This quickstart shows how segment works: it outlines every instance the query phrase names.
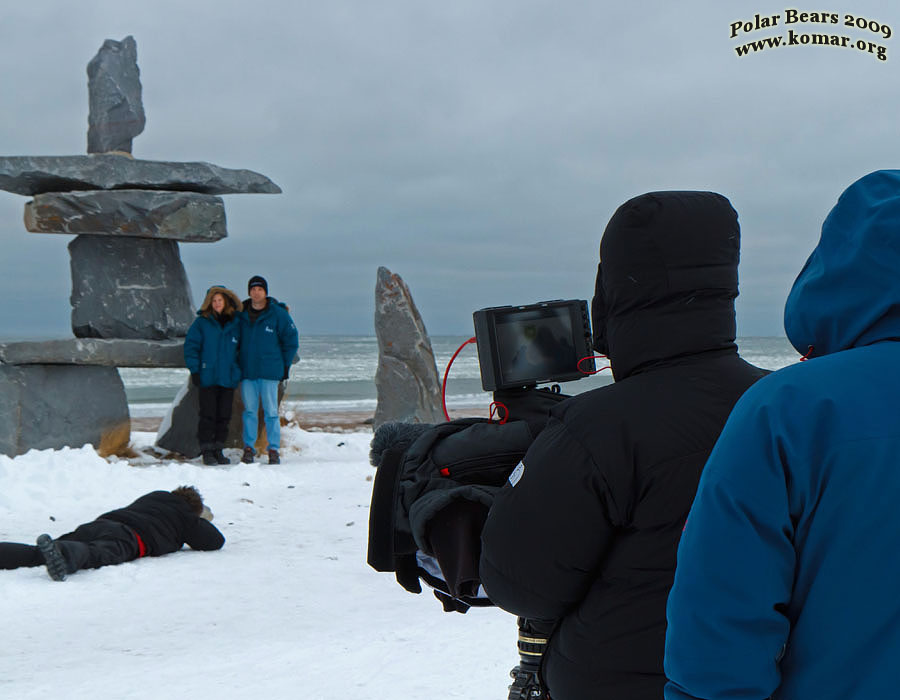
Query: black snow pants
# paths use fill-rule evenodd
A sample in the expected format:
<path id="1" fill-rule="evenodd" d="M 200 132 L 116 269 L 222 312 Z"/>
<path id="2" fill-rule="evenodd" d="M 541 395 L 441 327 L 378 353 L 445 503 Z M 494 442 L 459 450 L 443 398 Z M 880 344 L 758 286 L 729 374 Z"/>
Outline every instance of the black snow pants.
<path id="1" fill-rule="evenodd" d="M 134 531 L 130 527 L 118 522 L 102 519 L 98 519 L 89 523 L 83 524 L 70 533 L 65 534 L 55 540 L 66 561 L 68 574 L 80 569 L 95 568 L 130 561 L 140 556 L 138 541 Z M 0 569 L 40 566 L 44 564 L 44 559 L 36 546 L 17 543 L 2 542 L 0 546 Z"/>
<path id="2" fill-rule="evenodd" d="M 232 406 L 234 389 L 220 386 L 199 387 L 198 399 L 199 403 L 198 441 L 201 450 L 222 449 L 228 434 L 228 428 L 232 413 Z"/>

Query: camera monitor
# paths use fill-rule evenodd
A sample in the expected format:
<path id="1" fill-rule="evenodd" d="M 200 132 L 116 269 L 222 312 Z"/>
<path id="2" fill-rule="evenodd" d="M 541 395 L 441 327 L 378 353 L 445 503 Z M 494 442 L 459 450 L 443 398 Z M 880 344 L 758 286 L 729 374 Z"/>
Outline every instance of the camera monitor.
<path id="1" fill-rule="evenodd" d="M 526 387 L 545 382 L 564 382 L 582 378 L 594 369 L 590 324 L 586 300 L 556 300 L 521 306 L 508 306 L 485 308 L 473 313 L 482 384 L 485 391 Z M 579 370 L 579 361 L 584 359 Z"/>

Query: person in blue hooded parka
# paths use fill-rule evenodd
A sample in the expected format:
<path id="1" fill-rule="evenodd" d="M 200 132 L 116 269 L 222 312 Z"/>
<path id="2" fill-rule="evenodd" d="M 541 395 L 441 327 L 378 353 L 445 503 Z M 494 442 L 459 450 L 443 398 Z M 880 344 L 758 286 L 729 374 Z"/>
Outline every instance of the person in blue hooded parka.
<path id="1" fill-rule="evenodd" d="M 241 327 L 238 315 L 244 306 L 236 294 L 222 285 L 210 287 L 184 342 L 184 359 L 193 383 L 199 390 L 199 405 L 198 440 L 205 465 L 229 464 L 230 460 L 224 455 L 223 450 L 231 417 L 234 391 L 242 378 L 238 357 L 241 334 Z"/>
<path id="2" fill-rule="evenodd" d="M 668 602 L 665 668 L 668 679 L 665 698 L 846 700 L 896 697 L 900 641 L 900 331 L 900 169 L 870 173 L 848 187 L 824 222 L 821 238 L 795 282 L 786 303 L 784 323 L 789 341 L 808 361 L 789 366 L 759 381 L 738 401 L 708 461 L 680 543 L 675 581 Z"/>

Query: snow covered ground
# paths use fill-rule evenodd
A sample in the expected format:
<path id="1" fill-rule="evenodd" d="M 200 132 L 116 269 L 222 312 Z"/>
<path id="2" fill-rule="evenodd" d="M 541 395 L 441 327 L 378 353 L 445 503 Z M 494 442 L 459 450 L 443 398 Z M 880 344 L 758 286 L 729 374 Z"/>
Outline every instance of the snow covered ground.
<path id="1" fill-rule="evenodd" d="M 204 467 L 194 463 L 101 459 L 92 448 L 34 451 L 13 460 L 0 455 L 0 540 L 32 543 L 43 531 L 57 536 L 109 509 L 125 505 L 148 491 L 192 483 L 201 491 L 227 541 L 221 552 L 195 552 L 187 548 L 172 555 L 76 573 L 63 582 L 52 582 L 43 567 L 0 572 L 0 698 L 176 699 L 287 698 L 359 700 L 506 699 L 509 669 L 517 662 L 515 618 L 496 609 L 473 609 L 464 615 L 444 612 L 429 590 L 416 597 L 400 588 L 391 574 L 377 573 L 366 565 L 367 527 L 373 469 L 366 458 L 371 433 L 331 434 L 284 429 L 281 466 L 260 464 Z M 155 435 L 135 432 L 133 443 L 147 448 Z"/>

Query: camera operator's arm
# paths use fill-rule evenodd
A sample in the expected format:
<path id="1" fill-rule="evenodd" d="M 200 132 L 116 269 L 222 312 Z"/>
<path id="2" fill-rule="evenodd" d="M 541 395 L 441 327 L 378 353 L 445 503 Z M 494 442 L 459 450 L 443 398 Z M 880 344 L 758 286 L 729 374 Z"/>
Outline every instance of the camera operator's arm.
<path id="1" fill-rule="evenodd" d="M 617 511 L 609 485 L 591 455 L 561 421 L 552 418 L 511 476 L 508 484 L 496 496 L 482 534 L 481 578 L 487 594 L 496 605 L 523 618 L 556 620 L 584 597 L 612 540 Z"/>

